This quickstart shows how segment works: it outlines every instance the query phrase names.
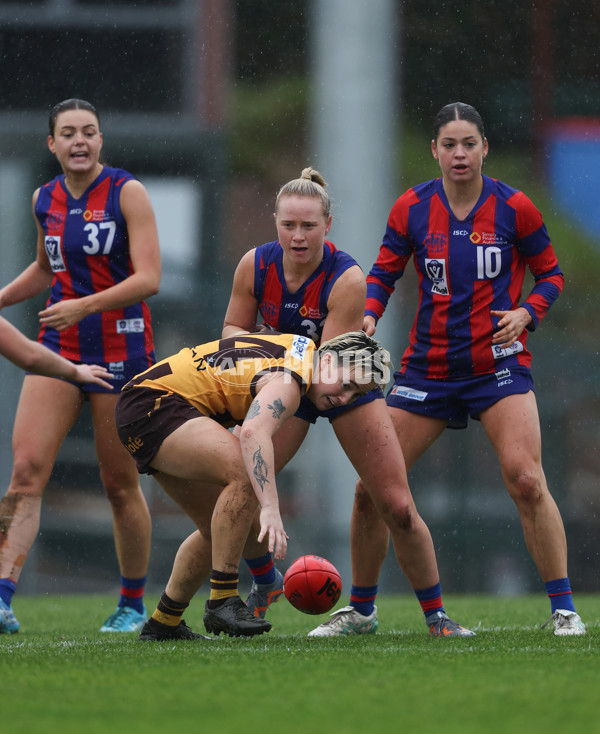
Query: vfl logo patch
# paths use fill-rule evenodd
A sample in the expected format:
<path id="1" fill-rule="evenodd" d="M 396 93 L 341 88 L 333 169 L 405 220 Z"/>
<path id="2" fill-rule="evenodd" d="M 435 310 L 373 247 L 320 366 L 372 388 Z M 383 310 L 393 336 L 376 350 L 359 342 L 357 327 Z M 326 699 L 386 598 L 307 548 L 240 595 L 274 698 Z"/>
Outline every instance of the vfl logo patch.
<path id="1" fill-rule="evenodd" d="M 134 319 L 122 319 L 117 321 L 117 334 L 130 333 L 140 333 L 144 332 L 144 320 L 140 318 Z"/>
<path id="2" fill-rule="evenodd" d="M 427 396 L 428 393 L 423 391 L 415 390 L 405 386 L 400 385 L 396 385 L 391 389 L 391 394 L 409 399 L 418 401 L 423 402 Z"/>
<path id="3" fill-rule="evenodd" d="M 64 262 L 60 245 L 61 240 L 60 236 L 45 236 L 44 242 L 44 246 L 53 272 L 63 272 L 67 270 Z"/>
<path id="4" fill-rule="evenodd" d="M 494 359 L 500 359 L 505 357 L 514 355 L 523 351 L 524 349 L 523 345 L 520 341 L 516 341 L 514 344 L 509 347 L 504 348 L 500 346 L 496 345 L 492 346 L 492 350 Z"/>
<path id="5" fill-rule="evenodd" d="M 427 275 L 432 282 L 432 293 L 436 293 L 440 295 L 447 296 L 449 295 L 449 291 L 447 283 L 446 270 L 446 263 L 445 259 L 429 258 L 425 258 L 425 270 Z"/>

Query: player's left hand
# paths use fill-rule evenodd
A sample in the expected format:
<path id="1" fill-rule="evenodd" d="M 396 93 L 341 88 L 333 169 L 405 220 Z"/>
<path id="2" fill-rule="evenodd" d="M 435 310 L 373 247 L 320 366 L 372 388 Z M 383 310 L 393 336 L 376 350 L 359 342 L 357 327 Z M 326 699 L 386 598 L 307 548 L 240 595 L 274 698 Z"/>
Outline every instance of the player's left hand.
<path id="1" fill-rule="evenodd" d="M 60 331 L 67 329 L 82 320 L 88 313 L 81 303 L 82 299 L 68 299 L 53 304 L 49 307 L 39 312 L 40 322 L 43 324 Z"/>
<path id="2" fill-rule="evenodd" d="M 509 347 L 515 343 L 526 327 L 531 321 L 531 316 L 528 310 L 522 307 L 508 311 L 490 310 L 491 315 L 499 318 L 497 326 L 498 330 L 494 333 L 492 341 L 494 345 L 499 345 L 504 348 Z"/>

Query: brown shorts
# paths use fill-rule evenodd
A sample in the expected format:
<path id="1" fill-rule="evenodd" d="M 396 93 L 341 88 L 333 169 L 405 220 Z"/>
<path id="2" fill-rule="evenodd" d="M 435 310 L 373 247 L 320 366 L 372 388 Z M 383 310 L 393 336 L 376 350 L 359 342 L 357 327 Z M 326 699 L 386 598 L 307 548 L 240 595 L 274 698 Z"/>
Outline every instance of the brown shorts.
<path id="1" fill-rule="evenodd" d="M 145 387 L 131 387 L 121 393 L 116 404 L 115 417 L 118 434 L 121 441 L 134 458 L 139 473 L 153 474 L 155 470 L 150 467 L 150 463 L 158 451 L 164 439 L 180 426 L 190 420 L 204 415 L 179 395 L 172 393 Z"/>

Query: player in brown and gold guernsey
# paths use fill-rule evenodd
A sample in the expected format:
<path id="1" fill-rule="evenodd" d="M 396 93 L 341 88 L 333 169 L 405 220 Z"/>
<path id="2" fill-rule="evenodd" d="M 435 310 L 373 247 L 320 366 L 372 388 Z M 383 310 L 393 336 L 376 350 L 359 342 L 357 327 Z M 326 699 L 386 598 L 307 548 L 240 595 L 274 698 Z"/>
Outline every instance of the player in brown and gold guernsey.
<path id="1" fill-rule="evenodd" d="M 269 631 L 271 623 L 252 614 L 238 595 L 238 568 L 243 551 L 252 557 L 263 552 L 263 539 L 278 561 L 285 557 L 288 539 L 280 516 L 274 466 L 273 436 L 284 422 L 295 414 L 304 393 L 320 410 L 345 405 L 375 387 L 385 385 L 389 376 L 389 353 L 362 331 L 343 334 L 317 347 L 309 338 L 292 334 L 274 335 L 242 335 L 184 349 L 140 374 L 125 387 L 117 403 L 116 420 L 120 439 L 135 459 L 139 473 L 151 473 L 168 495 L 186 512 L 206 537 L 212 537 L 211 595 L 206 604 L 204 623 L 208 632 L 247 636 Z M 192 639 L 202 637 L 191 631 L 181 617 L 188 604 L 169 598 L 164 592 L 157 608 L 142 630 L 140 639 Z M 258 505 L 261 531 L 255 539 L 248 535 Z M 239 437 L 226 429 L 239 424 Z"/>

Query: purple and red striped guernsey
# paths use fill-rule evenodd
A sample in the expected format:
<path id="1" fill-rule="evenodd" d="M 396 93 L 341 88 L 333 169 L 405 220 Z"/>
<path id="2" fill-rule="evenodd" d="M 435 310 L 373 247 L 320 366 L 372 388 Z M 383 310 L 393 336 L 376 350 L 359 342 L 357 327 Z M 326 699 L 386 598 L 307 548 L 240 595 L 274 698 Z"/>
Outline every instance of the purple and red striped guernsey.
<path id="1" fill-rule="evenodd" d="M 278 240 L 256 247 L 255 255 L 254 295 L 258 302 L 260 311 L 265 323 L 275 330 L 284 333 L 290 333 L 309 337 L 318 345 L 321 339 L 323 324 L 328 312 L 327 302 L 333 286 L 342 273 L 357 263 L 350 255 L 337 249 L 331 242 L 325 241 L 323 249 L 323 259 L 317 268 L 296 292 L 292 294 L 287 288 L 283 268 L 283 250 Z"/>
<path id="2" fill-rule="evenodd" d="M 81 197 L 76 199 L 71 196 L 64 183 L 63 174 L 41 187 L 35 207 L 35 214 L 43 230 L 45 247 L 54 274 L 47 306 L 62 300 L 80 298 L 106 289 L 122 281 L 132 273 L 127 227 L 120 205 L 120 195 L 123 184 L 134 178 L 129 172 L 105 166 L 100 174 Z M 99 362 L 117 362 L 147 356 L 152 365 L 153 335 L 149 307 L 143 301 L 133 305 L 87 316 L 77 324 L 61 332 L 46 326 L 41 326 L 38 341 L 70 360 L 92 363 Z"/>
<path id="3" fill-rule="evenodd" d="M 367 278 L 367 301 L 365 313 L 379 319 L 386 308 L 389 298 L 412 255 L 418 278 L 419 299 L 416 317 L 410 332 L 409 344 L 403 356 L 400 372 L 414 370 L 432 379 L 450 379 L 490 373 L 512 365 L 531 366 L 531 353 L 526 349 L 527 331 L 508 350 L 492 345 L 492 338 L 498 319 L 491 316 L 490 310 L 510 310 L 522 305 L 533 317 L 528 330 L 534 330 L 562 290 L 564 279 L 540 213 L 523 193 L 497 180 L 483 176 L 483 189 L 479 200 L 466 220 L 456 220 L 449 206 L 440 177 L 410 189 L 397 200 L 391 211 L 378 257 Z M 520 302 L 527 267 L 534 277 L 533 289 L 524 302 Z"/>

